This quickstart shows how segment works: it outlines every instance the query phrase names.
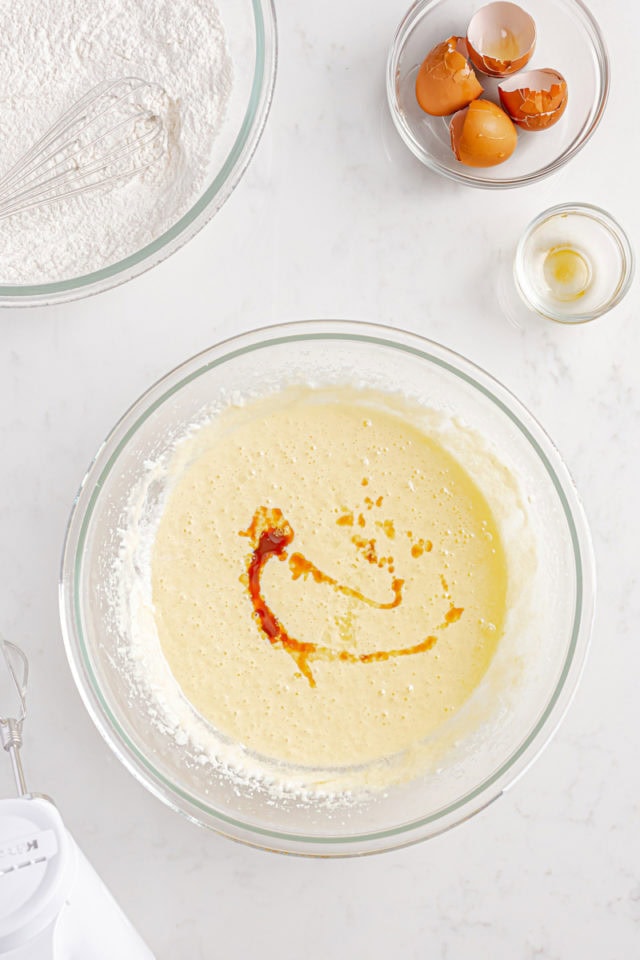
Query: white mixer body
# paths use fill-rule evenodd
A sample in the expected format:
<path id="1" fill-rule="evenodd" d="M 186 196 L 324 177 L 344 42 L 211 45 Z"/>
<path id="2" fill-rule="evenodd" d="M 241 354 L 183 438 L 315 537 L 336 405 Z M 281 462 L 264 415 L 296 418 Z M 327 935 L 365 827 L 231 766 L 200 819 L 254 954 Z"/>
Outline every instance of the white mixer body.
<path id="1" fill-rule="evenodd" d="M 0 800 L 0 957 L 7 960 L 154 960 L 153 955 L 136 931 L 66 829 L 58 812 L 51 802 L 41 798 L 24 797 L 16 800 Z"/>

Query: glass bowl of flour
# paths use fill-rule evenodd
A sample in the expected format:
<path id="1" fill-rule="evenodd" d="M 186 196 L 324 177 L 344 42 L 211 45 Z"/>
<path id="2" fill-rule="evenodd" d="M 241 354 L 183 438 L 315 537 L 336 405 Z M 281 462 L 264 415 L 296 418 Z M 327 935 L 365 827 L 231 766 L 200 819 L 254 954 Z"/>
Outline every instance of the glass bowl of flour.
<path id="1" fill-rule="evenodd" d="M 0 74 L 12 80 L 0 102 L 0 135 L 3 145 L 0 178 L 46 131 L 53 122 L 99 82 L 133 76 L 163 88 L 162 116 L 167 146 L 161 160 L 127 180 L 0 219 L 0 304 L 30 305 L 69 300 L 93 294 L 126 281 L 165 259 L 195 234 L 220 208 L 243 175 L 263 131 L 272 98 L 277 55 L 275 15 L 272 0 L 114 0 L 106 7 L 95 0 L 70 0 L 62 5 L 25 0 L 17 7 L 6 5 L 0 10 Z"/>
<path id="2" fill-rule="evenodd" d="M 60 598 L 63 632 L 72 672 L 91 717 L 118 758 L 153 794 L 194 821 L 245 842 L 275 850 L 322 856 L 344 856 L 380 851 L 428 838 L 477 813 L 511 785 L 548 741 L 575 691 L 588 645 L 594 598 L 594 573 L 589 533 L 575 489 L 557 451 L 533 418 L 509 392 L 467 360 L 415 335 L 368 324 L 312 321 L 259 330 L 213 347 L 169 373 L 130 408 L 102 446 L 81 487 L 69 524 L 63 558 Z"/>

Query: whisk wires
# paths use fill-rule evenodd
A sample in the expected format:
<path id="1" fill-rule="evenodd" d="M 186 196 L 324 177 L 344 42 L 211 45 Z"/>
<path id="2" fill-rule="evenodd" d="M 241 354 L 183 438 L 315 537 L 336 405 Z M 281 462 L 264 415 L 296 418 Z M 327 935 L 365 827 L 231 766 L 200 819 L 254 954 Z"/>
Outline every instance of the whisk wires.
<path id="1" fill-rule="evenodd" d="M 59 119 L 0 179 L 0 220 L 28 209 L 57 201 L 132 177 L 160 159 L 166 148 L 166 132 L 161 113 L 166 94 L 159 86 L 134 77 L 128 77 L 119 80 L 105 81 L 90 90 Z"/>

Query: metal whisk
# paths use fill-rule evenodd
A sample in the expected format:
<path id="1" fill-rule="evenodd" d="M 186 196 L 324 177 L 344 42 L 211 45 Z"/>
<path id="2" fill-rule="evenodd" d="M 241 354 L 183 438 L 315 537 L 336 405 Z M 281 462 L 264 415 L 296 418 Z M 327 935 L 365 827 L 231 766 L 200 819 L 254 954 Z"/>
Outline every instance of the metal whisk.
<path id="1" fill-rule="evenodd" d="M 129 178 L 159 160 L 166 150 L 166 131 L 161 112 L 167 103 L 167 95 L 161 87 L 132 76 L 118 80 L 105 81 L 88 91 L 76 104 L 60 117 L 36 144 L 26 152 L 0 180 L 0 220 L 27 209 L 50 203 Z"/>
<path id="2" fill-rule="evenodd" d="M 22 745 L 22 727 L 26 714 L 26 691 L 29 671 L 27 657 L 19 647 L 0 636 L 0 743 L 9 754 L 12 764 L 15 781 L 19 796 L 24 796 L 28 793 L 20 756 L 20 749 Z"/>

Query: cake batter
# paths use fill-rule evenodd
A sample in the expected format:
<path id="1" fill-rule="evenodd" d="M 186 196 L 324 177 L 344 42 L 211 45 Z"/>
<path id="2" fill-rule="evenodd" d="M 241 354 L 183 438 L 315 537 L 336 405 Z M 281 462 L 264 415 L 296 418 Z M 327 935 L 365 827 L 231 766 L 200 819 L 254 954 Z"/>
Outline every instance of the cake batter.
<path id="1" fill-rule="evenodd" d="M 166 501 L 152 552 L 152 585 L 156 623 L 163 653 L 186 698 L 218 732 L 258 755 L 307 767 L 327 768 L 366 764 L 401 752 L 424 739 L 462 705 L 482 679 L 502 633 L 506 608 L 507 566 L 498 530 L 486 499 L 464 468 L 432 437 L 385 405 L 385 397 L 350 389 L 317 390 L 293 387 L 272 398 L 229 409 L 185 442 L 192 447 Z"/>

